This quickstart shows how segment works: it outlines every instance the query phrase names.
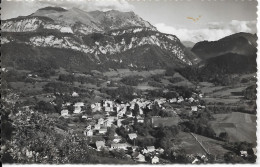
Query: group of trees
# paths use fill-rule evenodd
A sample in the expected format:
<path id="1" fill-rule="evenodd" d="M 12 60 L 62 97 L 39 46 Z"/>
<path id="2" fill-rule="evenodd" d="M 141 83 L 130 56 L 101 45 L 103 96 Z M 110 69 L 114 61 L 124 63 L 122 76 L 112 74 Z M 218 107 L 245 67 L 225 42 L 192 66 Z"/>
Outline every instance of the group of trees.
<path id="1" fill-rule="evenodd" d="M 137 86 L 139 83 L 144 82 L 144 78 L 140 76 L 126 76 L 128 77 L 123 77 L 125 78 L 121 79 L 121 82 L 127 85 L 132 86 Z"/>
<path id="2" fill-rule="evenodd" d="M 257 158 L 252 149 L 253 148 L 253 144 L 252 143 L 244 142 L 236 142 L 230 143 L 232 142 L 226 142 L 224 146 L 227 149 L 231 151 L 227 153 L 224 156 L 224 160 L 228 163 L 247 163 L 245 162 L 255 163 Z M 240 151 L 247 151 L 247 156 L 242 158 L 241 155 Z"/>
<path id="3" fill-rule="evenodd" d="M 98 80 L 93 78 L 93 77 L 77 76 L 76 76 L 72 74 L 60 74 L 58 79 L 61 81 L 72 83 L 75 82 L 80 82 L 81 84 L 88 83 L 97 84 L 97 82 Z"/>
<path id="4" fill-rule="evenodd" d="M 186 132 L 191 132 L 202 135 L 208 137 L 212 138 L 216 138 L 216 135 L 209 122 L 209 121 L 214 119 L 211 112 L 207 110 L 202 111 L 204 112 L 194 112 L 190 117 L 186 117 L 186 121 L 180 123 L 181 129 Z"/>
<path id="5" fill-rule="evenodd" d="M 123 100 L 131 100 L 135 97 L 134 94 L 135 92 L 136 94 L 136 90 L 133 87 L 129 86 L 119 86 L 119 87 L 115 89 L 110 89 L 102 88 L 99 90 L 103 93 L 105 93 L 109 95 L 113 98 L 115 99 L 119 98 Z"/>
<path id="6" fill-rule="evenodd" d="M 7 134 L 1 136 L 5 138 L 5 150 L 1 160 L 4 163 L 54 163 L 58 164 L 69 163 L 102 163 L 102 159 L 95 150 L 89 149 L 88 142 L 82 137 L 78 136 L 75 134 L 70 134 L 65 131 L 62 134 L 55 131 L 55 127 L 59 124 L 63 124 L 61 120 L 57 118 L 53 117 L 47 117 L 43 114 L 39 112 L 30 113 L 30 111 L 23 111 L 20 116 L 14 116 L 13 126 L 2 128 L 2 134 Z M 13 142 L 10 144 L 10 135 L 12 135 Z M 4 130 L 10 130 L 8 134 Z M 11 133 L 14 131 L 16 133 Z"/>

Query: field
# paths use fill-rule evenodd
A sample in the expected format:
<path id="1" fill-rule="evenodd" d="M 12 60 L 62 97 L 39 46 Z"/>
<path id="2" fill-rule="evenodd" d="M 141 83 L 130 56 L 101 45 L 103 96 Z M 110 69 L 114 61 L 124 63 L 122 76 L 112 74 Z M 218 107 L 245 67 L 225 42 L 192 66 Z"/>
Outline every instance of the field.
<path id="1" fill-rule="evenodd" d="M 251 114 L 241 113 L 237 112 L 233 112 L 229 114 L 215 114 L 214 116 L 216 120 L 211 122 L 212 126 L 218 136 L 221 132 L 227 132 L 229 137 L 230 142 L 246 141 L 251 143 L 256 144 L 256 116 Z"/>
<path id="2" fill-rule="evenodd" d="M 180 121 L 180 118 L 177 116 L 173 117 L 168 117 L 164 118 L 160 117 L 153 117 L 152 119 L 152 123 L 154 127 L 158 127 L 161 123 L 163 126 L 170 126 L 175 125 L 177 126 Z"/>
<path id="3" fill-rule="evenodd" d="M 205 156 L 206 152 L 205 151 L 194 137 L 189 133 L 184 132 L 180 132 L 177 136 L 177 142 L 174 142 L 174 147 L 184 149 L 187 154 L 204 154 Z M 215 155 L 224 155 L 224 154 L 229 151 L 225 149 L 222 146 L 223 143 L 219 141 L 205 137 L 200 135 L 196 135 L 194 134 L 196 137 L 202 144 L 207 150 L 210 154 Z"/>

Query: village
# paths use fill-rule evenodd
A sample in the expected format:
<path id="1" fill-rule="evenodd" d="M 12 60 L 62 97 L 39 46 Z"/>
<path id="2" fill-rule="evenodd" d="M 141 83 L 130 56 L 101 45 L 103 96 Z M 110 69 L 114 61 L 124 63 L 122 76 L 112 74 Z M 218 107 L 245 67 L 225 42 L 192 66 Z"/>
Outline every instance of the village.
<path id="1" fill-rule="evenodd" d="M 164 153 L 164 148 L 157 148 L 153 145 L 142 147 L 137 146 L 135 143 L 136 138 L 138 137 L 138 133 L 130 130 L 130 128 L 135 122 L 141 124 L 148 122 L 145 115 L 145 110 L 151 110 L 155 104 L 158 106 L 160 110 L 171 114 L 165 117 L 157 116 L 153 116 L 149 118 L 149 121 L 153 127 L 163 126 L 170 126 L 174 125 L 177 126 L 181 119 L 178 115 L 178 110 L 174 110 L 169 104 L 180 104 L 185 101 L 189 106 L 189 112 L 190 116 L 192 113 L 204 108 L 206 106 L 200 106 L 198 98 L 202 98 L 202 94 L 196 94 L 196 96 L 185 99 L 181 96 L 172 99 L 160 98 L 152 100 L 148 100 L 143 98 L 136 98 L 129 102 L 125 102 L 118 100 L 113 100 L 107 99 L 91 104 L 90 106 L 92 114 L 90 115 L 84 114 L 85 103 L 80 101 L 72 104 L 68 102 L 63 105 L 60 117 L 67 119 L 74 117 L 81 116 L 81 119 L 85 119 L 85 128 L 81 130 L 83 134 L 92 144 L 92 149 L 96 149 L 98 151 L 102 151 L 106 150 L 110 151 L 115 150 L 122 150 L 125 152 L 125 156 L 132 159 L 136 162 L 143 163 L 150 163 L 155 164 L 160 163 L 160 155 Z M 206 155 L 200 155 L 199 161 L 195 154 L 190 156 L 192 163 L 198 163 L 198 161 L 206 162 L 207 160 Z M 117 134 L 116 129 L 120 128 L 121 127 L 127 130 L 127 134 L 126 138 Z M 72 105 L 73 105 L 74 109 L 72 113 L 67 108 Z M 79 93 L 73 92 L 71 96 L 74 97 L 78 97 Z M 107 138 L 112 134 L 111 141 Z M 75 133 L 75 136 L 82 135 L 78 133 Z M 99 116 L 93 118 L 93 114 Z"/>

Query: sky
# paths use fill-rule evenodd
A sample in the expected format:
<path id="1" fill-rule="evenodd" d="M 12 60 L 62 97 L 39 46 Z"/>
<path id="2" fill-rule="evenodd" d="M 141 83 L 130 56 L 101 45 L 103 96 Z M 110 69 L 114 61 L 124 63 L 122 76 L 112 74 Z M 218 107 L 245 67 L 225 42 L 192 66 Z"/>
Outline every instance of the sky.
<path id="1" fill-rule="evenodd" d="M 15 18 L 13 17 L 28 15 L 36 11 L 37 9 L 48 6 L 58 6 L 66 8 L 76 7 L 86 11 L 100 10 L 105 11 L 112 9 L 122 11 L 134 11 L 135 13 L 155 26 L 159 31 L 175 35 L 183 41 L 189 41 L 196 42 L 204 40 L 213 41 L 238 32 L 243 32 L 256 33 L 257 4 L 256 0 L 191 0 L 118 0 L 43 0 L 30 0 L 26 1 L 12 0 L 11 1 L 3 0 L 2 5 L 1 18 L 4 19 Z M 198 19 L 195 21 L 192 19 Z"/>

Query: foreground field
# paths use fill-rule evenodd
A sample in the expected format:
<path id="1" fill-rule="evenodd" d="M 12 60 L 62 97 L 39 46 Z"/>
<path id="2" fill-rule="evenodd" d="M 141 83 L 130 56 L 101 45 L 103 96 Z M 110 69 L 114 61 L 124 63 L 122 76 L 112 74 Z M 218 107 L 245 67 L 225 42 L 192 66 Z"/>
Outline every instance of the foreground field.
<path id="1" fill-rule="evenodd" d="M 233 113 L 225 114 L 215 114 L 214 116 L 216 120 L 212 122 L 212 126 L 215 131 L 215 132 L 218 136 L 221 132 L 227 132 L 229 137 L 229 141 L 234 142 L 239 142 L 246 141 L 251 143 L 256 144 L 256 116 L 251 114 L 242 113 L 236 112 L 231 112 Z"/>

